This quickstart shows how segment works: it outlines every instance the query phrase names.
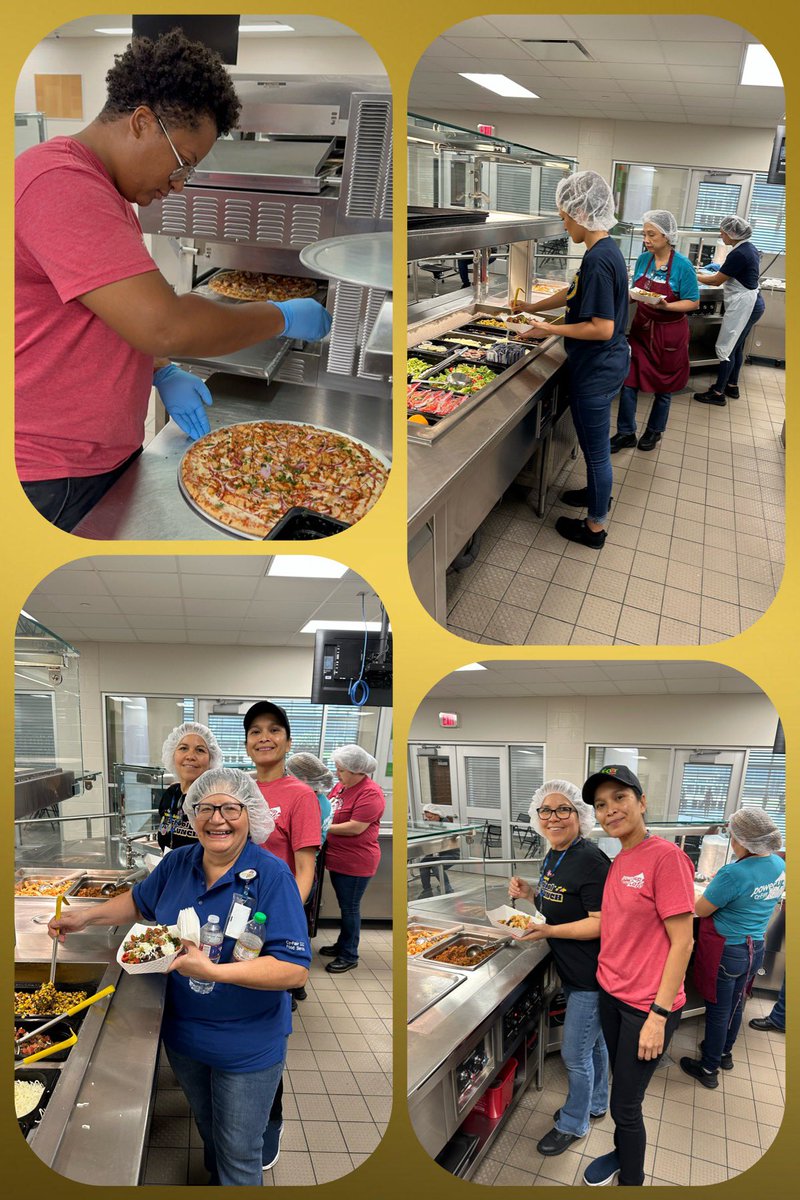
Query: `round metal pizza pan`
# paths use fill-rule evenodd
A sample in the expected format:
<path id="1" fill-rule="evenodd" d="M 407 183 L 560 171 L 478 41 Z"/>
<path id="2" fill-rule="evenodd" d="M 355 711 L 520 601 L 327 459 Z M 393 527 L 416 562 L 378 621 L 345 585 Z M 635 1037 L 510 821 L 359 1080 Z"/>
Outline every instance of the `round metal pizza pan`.
<path id="1" fill-rule="evenodd" d="M 234 529 L 226 523 L 212 516 L 201 508 L 187 490 L 183 481 L 182 474 L 183 460 L 197 442 L 186 450 L 179 463 L 178 470 L 178 487 L 181 495 L 189 507 L 200 517 L 209 524 L 222 531 L 232 538 L 257 541 L 263 540 L 263 535 L 249 534 Z M 346 439 L 368 451 L 390 472 L 391 466 L 389 459 L 381 452 L 363 440 L 331 427 L 323 426 L 304 421 L 281 420 L 277 421 L 260 420 L 251 422 L 237 422 L 230 426 L 219 428 L 234 428 L 246 425 L 293 425 L 304 426 L 322 432 L 329 432 Z M 220 431 L 213 429 L 212 434 Z"/>
<path id="2" fill-rule="evenodd" d="M 387 292 L 392 292 L 392 234 L 388 232 L 341 236 L 323 240 L 304 247 L 300 252 L 300 261 L 310 270 L 328 279 L 351 283 Z"/>

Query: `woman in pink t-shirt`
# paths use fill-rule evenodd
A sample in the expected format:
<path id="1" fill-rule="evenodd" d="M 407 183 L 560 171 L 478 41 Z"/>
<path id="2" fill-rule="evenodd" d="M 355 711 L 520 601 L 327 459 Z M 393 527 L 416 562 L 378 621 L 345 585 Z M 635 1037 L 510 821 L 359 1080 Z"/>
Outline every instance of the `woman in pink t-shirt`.
<path id="1" fill-rule="evenodd" d="M 339 935 L 334 945 L 321 948 L 320 953 L 334 959 L 325 967 L 329 973 L 342 973 L 357 967 L 361 920 L 360 909 L 361 899 L 380 862 L 379 827 L 386 803 L 382 790 L 370 777 L 377 768 L 377 761 L 359 746 L 352 744 L 338 748 L 333 755 L 337 775 L 340 781 L 329 794 L 332 811 L 332 822 L 327 830 L 326 851 L 326 864 L 341 913 L 341 926 Z"/>
<path id="2" fill-rule="evenodd" d="M 643 1185 L 646 1136 L 642 1107 L 646 1089 L 679 1023 L 685 1000 L 684 979 L 693 944 L 694 868 L 687 855 L 674 843 L 650 835 L 645 823 L 646 801 L 640 781 L 626 766 L 606 766 L 587 780 L 582 789 L 583 800 L 594 806 L 596 818 L 606 834 L 619 840 L 622 848 L 613 861 L 605 883 L 601 908 L 600 947 L 597 976 L 600 992 L 600 1019 L 612 1072 L 610 1111 L 615 1124 L 614 1150 L 592 1161 L 583 1174 L 584 1183 L 595 1186 L 613 1184 L 618 1175 L 621 1187 Z"/>

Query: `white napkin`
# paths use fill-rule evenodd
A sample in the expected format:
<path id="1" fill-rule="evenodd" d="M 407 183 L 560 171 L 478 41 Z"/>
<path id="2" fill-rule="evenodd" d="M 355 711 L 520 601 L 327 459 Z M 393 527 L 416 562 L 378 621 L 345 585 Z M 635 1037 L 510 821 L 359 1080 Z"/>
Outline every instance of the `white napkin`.
<path id="1" fill-rule="evenodd" d="M 177 926 L 181 939 L 192 943 L 199 947 L 200 943 L 200 920 L 194 908 L 190 907 L 181 910 L 178 915 Z"/>

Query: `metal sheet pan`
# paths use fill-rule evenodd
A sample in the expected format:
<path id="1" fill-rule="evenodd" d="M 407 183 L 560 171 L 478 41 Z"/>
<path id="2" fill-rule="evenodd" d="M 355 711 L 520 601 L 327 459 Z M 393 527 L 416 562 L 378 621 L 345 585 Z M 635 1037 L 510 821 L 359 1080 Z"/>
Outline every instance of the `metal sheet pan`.
<path id="1" fill-rule="evenodd" d="M 407 997 L 408 1010 L 407 1023 L 410 1024 L 440 1000 L 466 981 L 467 977 L 454 971 L 445 972 L 422 964 L 418 966 L 414 963 L 409 968 L 408 974 Z"/>
<path id="2" fill-rule="evenodd" d="M 436 944 L 438 946 L 442 945 L 445 939 L 462 931 L 464 927 L 463 924 L 446 922 L 442 923 L 432 919 L 431 921 L 416 920 L 410 921 L 407 926 L 407 933 L 413 933 L 417 931 L 423 932 L 439 931 L 442 936 Z M 425 951 L 421 948 L 414 953 L 407 953 L 407 959 L 418 959 Z"/>
<path id="3" fill-rule="evenodd" d="M 262 541 L 262 537 L 258 535 L 249 535 L 233 529 L 228 525 L 220 521 L 203 511 L 196 503 L 185 488 L 182 477 L 182 466 L 184 458 L 193 447 L 188 447 L 181 459 L 178 470 L 178 487 L 181 495 L 192 510 L 205 521 L 216 528 L 221 529 L 231 537 L 243 540 Z M 358 438 L 327 426 L 323 426 L 301 421 L 282 421 L 276 423 L 295 425 L 307 425 L 316 430 L 332 433 L 349 440 L 369 451 L 388 471 L 392 468 L 389 460 L 379 451 L 372 446 Z M 243 422 L 240 424 L 268 424 L 273 423 L 268 421 L 257 421 L 253 422 Z"/>
<path id="4" fill-rule="evenodd" d="M 324 165 L 334 146 L 333 140 L 230 141 L 218 140 L 193 174 L 192 186 L 209 187 L 230 187 L 260 190 L 311 193 L 319 192 L 325 184 Z"/>
<path id="5" fill-rule="evenodd" d="M 504 946 L 505 939 L 467 933 L 461 933 L 453 936 L 424 952 L 422 959 L 441 969 L 452 971 L 459 971 L 473 972 L 480 969 L 490 961 Z M 435 958 L 443 949 L 457 944 L 470 945 L 477 945 L 491 947 L 490 953 L 473 965 L 447 963 Z"/>

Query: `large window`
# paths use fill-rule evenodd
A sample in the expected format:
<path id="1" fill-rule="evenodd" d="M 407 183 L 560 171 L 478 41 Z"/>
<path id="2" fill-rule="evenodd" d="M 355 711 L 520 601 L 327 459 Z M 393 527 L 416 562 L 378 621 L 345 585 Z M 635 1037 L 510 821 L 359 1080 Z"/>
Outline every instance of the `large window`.
<path id="1" fill-rule="evenodd" d="M 53 693 L 43 692 L 24 692 L 16 691 L 14 699 L 15 747 L 15 764 L 17 768 L 36 770 L 54 768 L 57 764 L 56 743 L 55 708 Z"/>
<path id="2" fill-rule="evenodd" d="M 626 765 L 640 780 L 647 798 L 649 818 L 654 821 L 663 821 L 667 819 L 672 757 L 671 748 L 658 747 L 588 746 L 588 774 L 596 773 L 606 765 L 613 764 Z"/>
<path id="3" fill-rule="evenodd" d="M 768 185 L 766 173 L 755 174 L 749 217 L 753 230 L 752 242 L 764 253 L 781 254 L 785 252 L 785 222 L 786 194 L 784 185 Z"/>
<path id="4" fill-rule="evenodd" d="M 510 802 L 512 820 L 517 820 L 520 815 L 527 817 L 532 796 L 544 782 L 544 745 L 529 745 L 527 746 L 513 746 L 509 747 L 510 761 Z"/>
<path id="5" fill-rule="evenodd" d="M 758 808 L 766 811 L 785 836 L 786 800 L 785 754 L 775 754 L 768 750 L 752 750 L 749 752 L 740 808 Z"/>

